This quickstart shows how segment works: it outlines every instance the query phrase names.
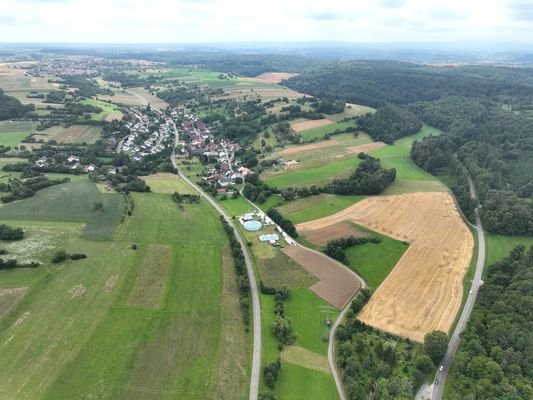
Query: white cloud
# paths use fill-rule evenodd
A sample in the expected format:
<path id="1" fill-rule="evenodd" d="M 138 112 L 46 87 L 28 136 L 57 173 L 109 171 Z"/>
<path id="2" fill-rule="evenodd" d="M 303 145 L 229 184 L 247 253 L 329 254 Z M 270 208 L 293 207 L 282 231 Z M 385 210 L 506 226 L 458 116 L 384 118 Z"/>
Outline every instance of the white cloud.
<path id="1" fill-rule="evenodd" d="M 337 40 L 361 42 L 416 41 L 512 41 L 518 38 L 533 41 L 533 26 L 527 21 L 533 19 L 533 8 L 527 0 L 382 0 L 374 2 L 348 0 L 325 2 L 321 0 L 272 0 L 265 2 L 238 0 L 2 0 L 0 15 L 0 40 L 7 42 L 109 42 L 117 43 L 156 42 L 292 41 Z"/>

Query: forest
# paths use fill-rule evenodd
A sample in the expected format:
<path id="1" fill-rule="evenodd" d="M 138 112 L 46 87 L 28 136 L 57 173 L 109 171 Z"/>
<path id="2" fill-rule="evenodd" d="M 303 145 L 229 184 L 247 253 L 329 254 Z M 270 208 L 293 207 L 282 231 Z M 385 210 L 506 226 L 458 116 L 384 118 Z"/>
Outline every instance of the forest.
<path id="1" fill-rule="evenodd" d="M 34 106 L 32 105 L 23 106 L 19 100 L 13 97 L 4 94 L 3 90 L 0 87 L 0 121 L 9 119 L 22 117 L 25 114 L 34 110 Z"/>
<path id="2" fill-rule="evenodd" d="M 533 297 L 531 296 L 533 284 L 533 246 L 527 250 L 524 246 L 517 246 L 508 257 L 490 266 L 484 284 L 481 288 L 469 323 L 462 336 L 461 344 L 456 355 L 450 376 L 449 394 L 448 399 L 452 400 L 467 399 L 517 399 L 533 399 L 533 337 L 531 333 L 533 329 Z"/>
<path id="3" fill-rule="evenodd" d="M 413 144 L 411 155 L 416 164 L 440 178 L 451 187 L 466 215 L 472 217 L 475 205 L 469 197 L 468 176 L 473 179 L 482 208 L 481 213 L 488 232 L 515 235 L 532 234 L 533 227 L 533 121 L 527 111 L 533 102 L 533 69 L 480 66 L 458 66 L 436 67 L 389 61 L 352 61 L 320 65 L 286 81 L 286 86 L 316 96 L 344 100 L 379 108 L 375 114 L 359 118 L 358 125 L 375 138 L 389 143 L 398 138 L 413 133 L 422 121 L 445 132 L 443 137 L 429 137 Z"/>

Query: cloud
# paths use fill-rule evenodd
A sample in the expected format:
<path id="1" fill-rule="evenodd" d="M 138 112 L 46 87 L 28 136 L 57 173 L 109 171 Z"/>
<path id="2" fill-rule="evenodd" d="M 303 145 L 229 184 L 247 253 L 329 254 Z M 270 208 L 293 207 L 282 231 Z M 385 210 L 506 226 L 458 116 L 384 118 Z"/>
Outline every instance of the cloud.
<path id="1" fill-rule="evenodd" d="M 387 8 L 399 8 L 403 7 L 406 3 L 406 0 L 379 0 L 379 3 L 382 7 Z"/>
<path id="2" fill-rule="evenodd" d="M 519 0 L 515 0 L 508 3 L 508 9 L 510 13 L 511 17 L 515 18 L 519 20 L 529 21 L 533 21 L 533 4 L 531 1 Z"/>

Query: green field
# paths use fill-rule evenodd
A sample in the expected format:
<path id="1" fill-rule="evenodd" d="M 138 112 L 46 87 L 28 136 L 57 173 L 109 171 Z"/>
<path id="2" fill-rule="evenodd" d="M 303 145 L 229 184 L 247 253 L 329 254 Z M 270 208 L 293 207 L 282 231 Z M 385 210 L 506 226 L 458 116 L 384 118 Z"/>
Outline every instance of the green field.
<path id="1" fill-rule="evenodd" d="M 121 119 L 122 115 L 118 106 L 115 104 L 104 101 L 93 99 L 85 99 L 80 102 L 83 104 L 94 106 L 102 109 L 102 111 L 98 113 L 91 113 L 92 120 L 104 120 Z"/>
<path id="2" fill-rule="evenodd" d="M 285 364 L 281 373 L 276 390 L 279 399 L 296 400 L 321 399 L 338 399 L 338 394 L 332 376 L 321 372 L 291 364 Z"/>
<path id="3" fill-rule="evenodd" d="M 16 208 L 21 221 L 10 219 L 9 223 L 24 226 L 28 236 L 17 246 L 46 261 L 57 247 L 87 254 L 88 259 L 56 265 L 46 263 L 39 269 L 0 271 L 2 287 L 30 287 L 26 296 L 0 323 L 0 381 L 0 397 L 4 399 L 144 399 L 209 398 L 233 399 L 246 397 L 248 388 L 249 338 L 245 334 L 235 289 L 236 285 L 226 237 L 214 212 L 207 204 L 187 205 L 182 212 L 165 194 L 134 194 L 135 212 L 118 229 L 114 240 L 94 241 L 79 235 L 82 224 L 75 222 L 53 222 L 53 218 L 72 219 L 73 209 L 69 208 L 69 198 L 81 190 L 87 197 L 91 192 L 78 183 L 70 183 L 58 189 L 64 196 L 45 197 L 56 201 L 41 205 L 52 213 L 46 217 L 40 207 L 36 212 L 42 221 L 29 221 L 33 207 Z M 167 263 L 155 286 L 145 268 L 157 259 Z M 148 292 L 162 301 L 139 302 Z M 130 248 L 133 242 L 139 246 L 136 252 Z M 164 258 L 159 248 L 169 249 Z M 80 220 L 88 213 L 82 207 Z M 149 306 L 131 306 L 132 302 Z M 5 205 L 0 210 L 5 218 Z"/>
<path id="4" fill-rule="evenodd" d="M 21 144 L 22 140 L 30 134 L 36 127 L 36 123 L 29 121 L 0 121 L 0 145 L 13 147 Z"/>
<path id="5" fill-rule="evenodd" d="M 305 142 L 310 141 L 314 139 L 319 139 L 323 138 L 326 134 L 331 133 L 337 130 L 343 130 L 349 127 L 356 127 L 356 122 L 352 120 L 350 121 L 338 122 L 311 129 L 305 130 L 298 133 L 302 138 Z"/>
<path id="6" fill-rule="evenodd" d="M 502 259 L 508 256 L 512 249 L 518 245 L 523 245 L 527 247 L 533 244 L 533 237 L 521 236 L 508 236 L 486 233 L 485 237 L 486 243 L 486 251 L 487 259 L 486 257 L 485 267 L 489 266 Z"/>
<path id="7" fill-rule="evenodd" d="M 292 201 L 278 208 L 281 213 L 295 224 L 297 224 L 313 220 L 331 215 L 346 208 L 364 198 L 364 196 L 346 196 L 326 194 L 322 194 L 317 196 L 311 196 Z"/>
<path id="8" fill-rule="evenodd" d="M 353 172 L 361 160 L 355 156 L 340 161 L 329 164 L 297 170 L 287 170 L 287 172 L 271 178 L 265 179 L 265 182 L 270 186 L 279 188 L 290 187 L 298 187 L 314 185 L 321 185 L 326 183 L 337 177 L 346 177 Z"/>
<path id="9" fill-rule="evenodd" d="M 112 239 L 123 212 L 123 197 L 118 194 L 104 194 L 99 192 L 94 183 L 86 179 L 54 186 L 38 191 L 34 196 L 24 200 L 5 204 L 0 209 L 0 219 L 11 220 L 78 222 L 85 223 L 81 233 L 83 237 L 98 240 L 108 240 Z M 95 202 L 102 202 L 104 206 L 103 212 L 93 210 Z"/>
<path id="10" fill-rule="evenodd" d="M 368 243 L 363 245 L 353 246 L 345 251 L 350 267 L 360 275 L 367 283 L 371 290 L 375 290 L 392 270 L 408 247 L 408 245 L 384 235 L 379 234 L 361 226 L 357 226 L 357 228 L 371 235 L 380 237 L 382 242 L 378 244 Z"/>

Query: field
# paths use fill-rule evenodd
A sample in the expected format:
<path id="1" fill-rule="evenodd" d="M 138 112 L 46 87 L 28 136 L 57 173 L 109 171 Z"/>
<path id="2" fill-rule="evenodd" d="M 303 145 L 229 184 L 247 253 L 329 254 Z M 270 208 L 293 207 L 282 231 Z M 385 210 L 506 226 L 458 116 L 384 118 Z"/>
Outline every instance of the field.
<path id="1" fill-rule="evenodd" d="M 54 140 L 59 143 L 84 144 L 84 143 L 91 144 L 96 142 L 100 136 L 102 131 L 101 127 L 86 125 L 72 125 L 67 128 L 57 125 L 59 126 L 54 126 L 41 131 L 36 131 L 32 136 L 37 140 L 43 140 L 46 142 Z"/>
<path id="2" fill-rule="evenodd" d="M 102 112 L 96 114 L 96 113 L 91 114 L 92 120 L 100 120 L 111 121 L 115 119 L 120 120 L 123 115 L 120 111 L 117 105 L 108 103 L 108 102 L 95 99 L 85 99 L 81 101 L 84 104 L 98 107 L 102 109 Z"/>
<path id="3" fill-rule="evenodd" d="M 14 147 L 19 145 L 25 137 L 26 137 L 35 129 L 36 125 L 35 123 L 27 121 L 0 121 L 0 145 Z"/>
<path id="4" fill-rule="evenodd" d="M 502 259 L 508 256 L 511 250 L 518 245 L 523 245 L 527 248 L 533 244 L 533 237 L 521 236 L 508 236 L 486 233 L 485 237 L 486 243 L 486 252 L 487 256 L 486 260 L 485 267 L 489 266 Z"/>
<path id="5" fill-rule="evenodd" d="M 344 308 L 346 305 L 360 288 L 360 282 L 356 277 L 336 262 L 320 253 L 308 249 L 297 245 L 284 247 L 283 252 L 290 257 L 300 265 L 307 271 L 318 278 L 319 282 L 310 287 L 310 289 L 325 300 L 330 304 L 340 309 Z"/>
<path id="6" fill-rule="evenodd" d="M 164 194 L 134 194 L 135 212 L 119 228 L 113 240 L 92 241 L 80 236 L 80 222 L 55 222 L 60 209 L 67 205 L 81 187 L 71 187 L 61 196 L 45 204 L 41 201 L 25 207 L 25 216 L 19 206 L 33 199 L 17 202 L 19 220 L 8 223 L 23 226 L 29 236 L 17 245 L 46 261 L 58 246 L 72 252 L 82 252 L 88 255 L 87 259 L 57 266 L 49 264 L 34 270 L 0 271 L 0 280 L 4 288 L 29 287 L 27 294 L 0 322 L 0 381 L 0 396 L 4 399 L 42 399 L 73 398 L 124 399 L 218 398 L 222 399 L 245 398 L 248 388 L 248 357 L 249 341 L 245 335 L 236 294 L 236 283 L 226 238 L 217 217 L 207 204 L 189 205 L 182 211 Z M 48 207 L 52 215 L 44 215 L 39 222 L 30 220 L 38 204 L 44 210 Z M 63 220 L 75 213 L 73 209 L 64 211 Z M 136 251 L 131 248 L 133 241 L 139 246 Z M 101 195 L 121 199 L 117 194 Z M 146 268 L 155 268 L 154 274 Z M 0 211 L 5 213 L 6 205 Z"/>
<path id="7" fill-rule="evenodd" d="M 350 236 L 359 237 L 365 236 L 365 233 L 358 229 L 352 224 L 345 222 L 341 222 L 321 228 L 313 230 L 303 230 L 298 233 L 306 237 L 305 239 L 314 244 L 321 246 L 325 246 L 329 241 Z"/>
<path id="8" fill-rule="evenodd" d="M 326 126 L 333 124 L 333 121 L 332 121 L 328 119 L 320 119 L 318 120 L 308 120 L 297 122 L 292 122 L 290 125 L 292 130 L 298 133 L 316 128 Z"/>
<path id="9" fill-rule="evenodd" d="M 354 204 L 364 198 L 363 196 L 346 196 L 326 194 L 319 194 L 321 195 L 303 198 L 292 201 L 278 208 L 281 213 L 295 224 L 299 224 L 305 222 L 328 216 L 344 209 Z"/>
<path id="10" fill-rule="evenodd" d="M 141 177 L 150 187 L 152 192 L 157 193 L 171 194 L 175 192 L 182 194 L 194 194 L 195 192 L 178 176 L 174 174 L 168 173 L 158 173 L 151 175 Z"/>
<path id="11" fill-rule="evenodd" d="M 331 216 L 298 225 L 298 230 L 317 229 L 343 221 L 351 221 L 397 240 L 410 242 L 410 246 L 392 271 L 378 288 L 359 316 L 362 321 L 380 329 L 421 342 L 425 333 L 434 329 L 449 330 L 460 307 L 463 292 L 462 281 L 471 259 L 474 242 L 471 233 L 461 218 L 451 196 L 446 193 L 417 193 L 392 196 L 369 197 Z"/>
<path id="12" fill-rule="evenodd" d="M 261 174 L 261 178 L 268 184 L 279 188 L 291 186 L 296 187 L 315 185 L 321 185 L 330 181 L 336 177 L 346 177 L 352 173 L 361 160 L 355 155 L 346 149 L 350 147 L 371 143 L 371 139 L 365 134 L 360 134 L 356 137 L 352 134 L 339 134 L 333 139 L 316 143 L 289 147 L 273 154 L 270 159 L 296 160 L 297 163 L 288 167 L 280 167 L 267 170 Z"/>
<path id="13" fill-rule="evenodd" d="M 84 237 L 95 240 L 108 240 L 112 239 L 123 212 L 123 197 L 117 194 L 101 194 L 93 183 L 85 179 L 78 181 L 54 186 L 38 191 L 34 196 L 24 200 L 5 204 L 0 207 L 0 220 L 27 221 L 56 221 L 85 223 L 80 233 Z M 102 202 L 104 206 L 103 212 L 93 210 L 95 202 Z"/>
<path id="14" fill-rule="evenodd" d="M 296 74 L 292 73 L 280 72 L 266 72 L 254 77 L 254 80 L 261 82 L 278 84 L 283 80 L 288 79 L 296 75 Z"/>
<path id="15" fill-rule="evenodd" d="M 339 122 L 316 127 L 309 129 L 303 130 L 298 132 L 304 141 L 308 141 L 318 139 L 322 139 L 326 134 L 335 132 L 337 130 L 343 130 L 349 127 L 356 127 L 356 123 L 353 121 L 339 121 Z M 323 120 L 317 120 L 320 121 L 325 121 Z M 313 121 L 307 121 L 310 122 L 315 122 Z"/>

